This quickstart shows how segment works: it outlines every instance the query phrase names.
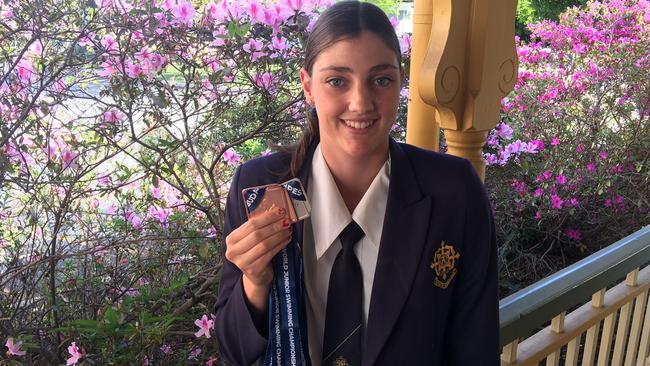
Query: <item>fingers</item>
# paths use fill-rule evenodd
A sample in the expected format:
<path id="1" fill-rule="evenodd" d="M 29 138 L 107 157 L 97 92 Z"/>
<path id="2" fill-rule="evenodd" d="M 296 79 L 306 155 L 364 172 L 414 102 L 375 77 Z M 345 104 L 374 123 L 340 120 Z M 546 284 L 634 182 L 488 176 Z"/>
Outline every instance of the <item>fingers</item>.
<path id="1" fill-rule="evenodd" d="M 243 270 L 249 267 L 253 267 L 256 265 L 267 265 L 275 255 L 290 242 L 291 236 L 291 230 L 282 230 L 257 243 L 243 255 L 239 259 L 237 265 Z"/>
<path id="2" fill-rule="evenodd" d="M 286 215 L 286 211 L 283 207 L 276 210 L 262 213 L 251 218 L 236 229 L 231 232 L 226 239 L 226 243 L 229 245 L 240 241 L 256 230 L 260 229 L 277 222 L 284 218 Z"/>

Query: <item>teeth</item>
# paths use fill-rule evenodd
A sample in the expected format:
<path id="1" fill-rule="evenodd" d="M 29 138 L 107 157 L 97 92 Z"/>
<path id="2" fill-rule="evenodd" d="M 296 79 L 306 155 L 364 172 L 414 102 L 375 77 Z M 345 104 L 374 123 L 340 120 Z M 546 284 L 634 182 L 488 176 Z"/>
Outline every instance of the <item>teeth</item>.
<path id="1" fill-rule="evenodd" d="M 367 128 L 372 125 L 375 121 L 360 121 L 348 120 L 344 120 L 344 123 L 349 127 L 351 127 L 357 129 L 363 129 Z"/>

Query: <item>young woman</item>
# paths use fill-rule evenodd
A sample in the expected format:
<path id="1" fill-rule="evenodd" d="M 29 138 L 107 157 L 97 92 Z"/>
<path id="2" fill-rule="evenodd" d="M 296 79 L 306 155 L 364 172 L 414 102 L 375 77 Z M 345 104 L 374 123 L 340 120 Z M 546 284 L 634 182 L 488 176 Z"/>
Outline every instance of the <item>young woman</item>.
<path id="1" fill-rule="evenodd" d="M 306 132 L 295 150 L 248 161 L 236 170 L 226 209 L 224 264 L 217 303 L 215 327 L 222 354 L 236 365 L 249 365 L 258 360 L 268 365 L 498 365 L 499 354 L 496 249 L 491 211 L 482 184 L 467 160 L 423 150 L 391 140 L 388 133 L 395 120 L 403 75 L 399 43 L 387 16 L 377 7 L 368 3 L 345 1 L 334 4 L 322 14 L 306 42 L 304 67 L 299 75 L 307 103 L 313 107 Z M 282 212 L 270 212 L 247 221 L 241 192 L 244 188 L 283 181 L 291 177 L 300 177 L 312 206 L 311 218 L 292 226 Z"/>

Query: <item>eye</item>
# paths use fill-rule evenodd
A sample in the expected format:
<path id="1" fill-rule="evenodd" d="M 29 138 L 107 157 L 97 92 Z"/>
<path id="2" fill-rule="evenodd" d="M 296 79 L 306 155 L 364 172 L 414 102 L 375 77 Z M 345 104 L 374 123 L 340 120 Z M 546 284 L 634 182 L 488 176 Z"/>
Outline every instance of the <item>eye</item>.
<path id="1" fill-rule="evenodd" d="M 342 86 L 344 82 L 343 79 L 339 78 L 331 78 L 327 80 L 327 83 L 333 87 L 337 88 Z"/>
<path id="2" fill-rule="evenodd" d="M 383 87 L 389 86 L 392 81 L 393 80 L 387 77 L 378 77 L 375 81 L 376 85 Z"/>

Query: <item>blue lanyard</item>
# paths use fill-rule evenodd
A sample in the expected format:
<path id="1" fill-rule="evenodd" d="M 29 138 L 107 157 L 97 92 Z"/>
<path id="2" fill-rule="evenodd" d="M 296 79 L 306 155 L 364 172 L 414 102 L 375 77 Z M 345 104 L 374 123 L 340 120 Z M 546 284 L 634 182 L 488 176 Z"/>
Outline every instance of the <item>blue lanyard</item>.
<path id="1" fill-rule="evenodd" d="M 275 276 L 269 298 L 269 339 L 264 365 L 269 366 L 283 366 L 288 365 L 302 366 L 310 364 L 308 355 L 305 351 L 304 347 L 307 337 L 303 337 L 300 325 L 300 306 L 304 300 L 302 256 L 295 236 L 289 245 L 280 252 L 273 260 L 273 264 Z"/>

